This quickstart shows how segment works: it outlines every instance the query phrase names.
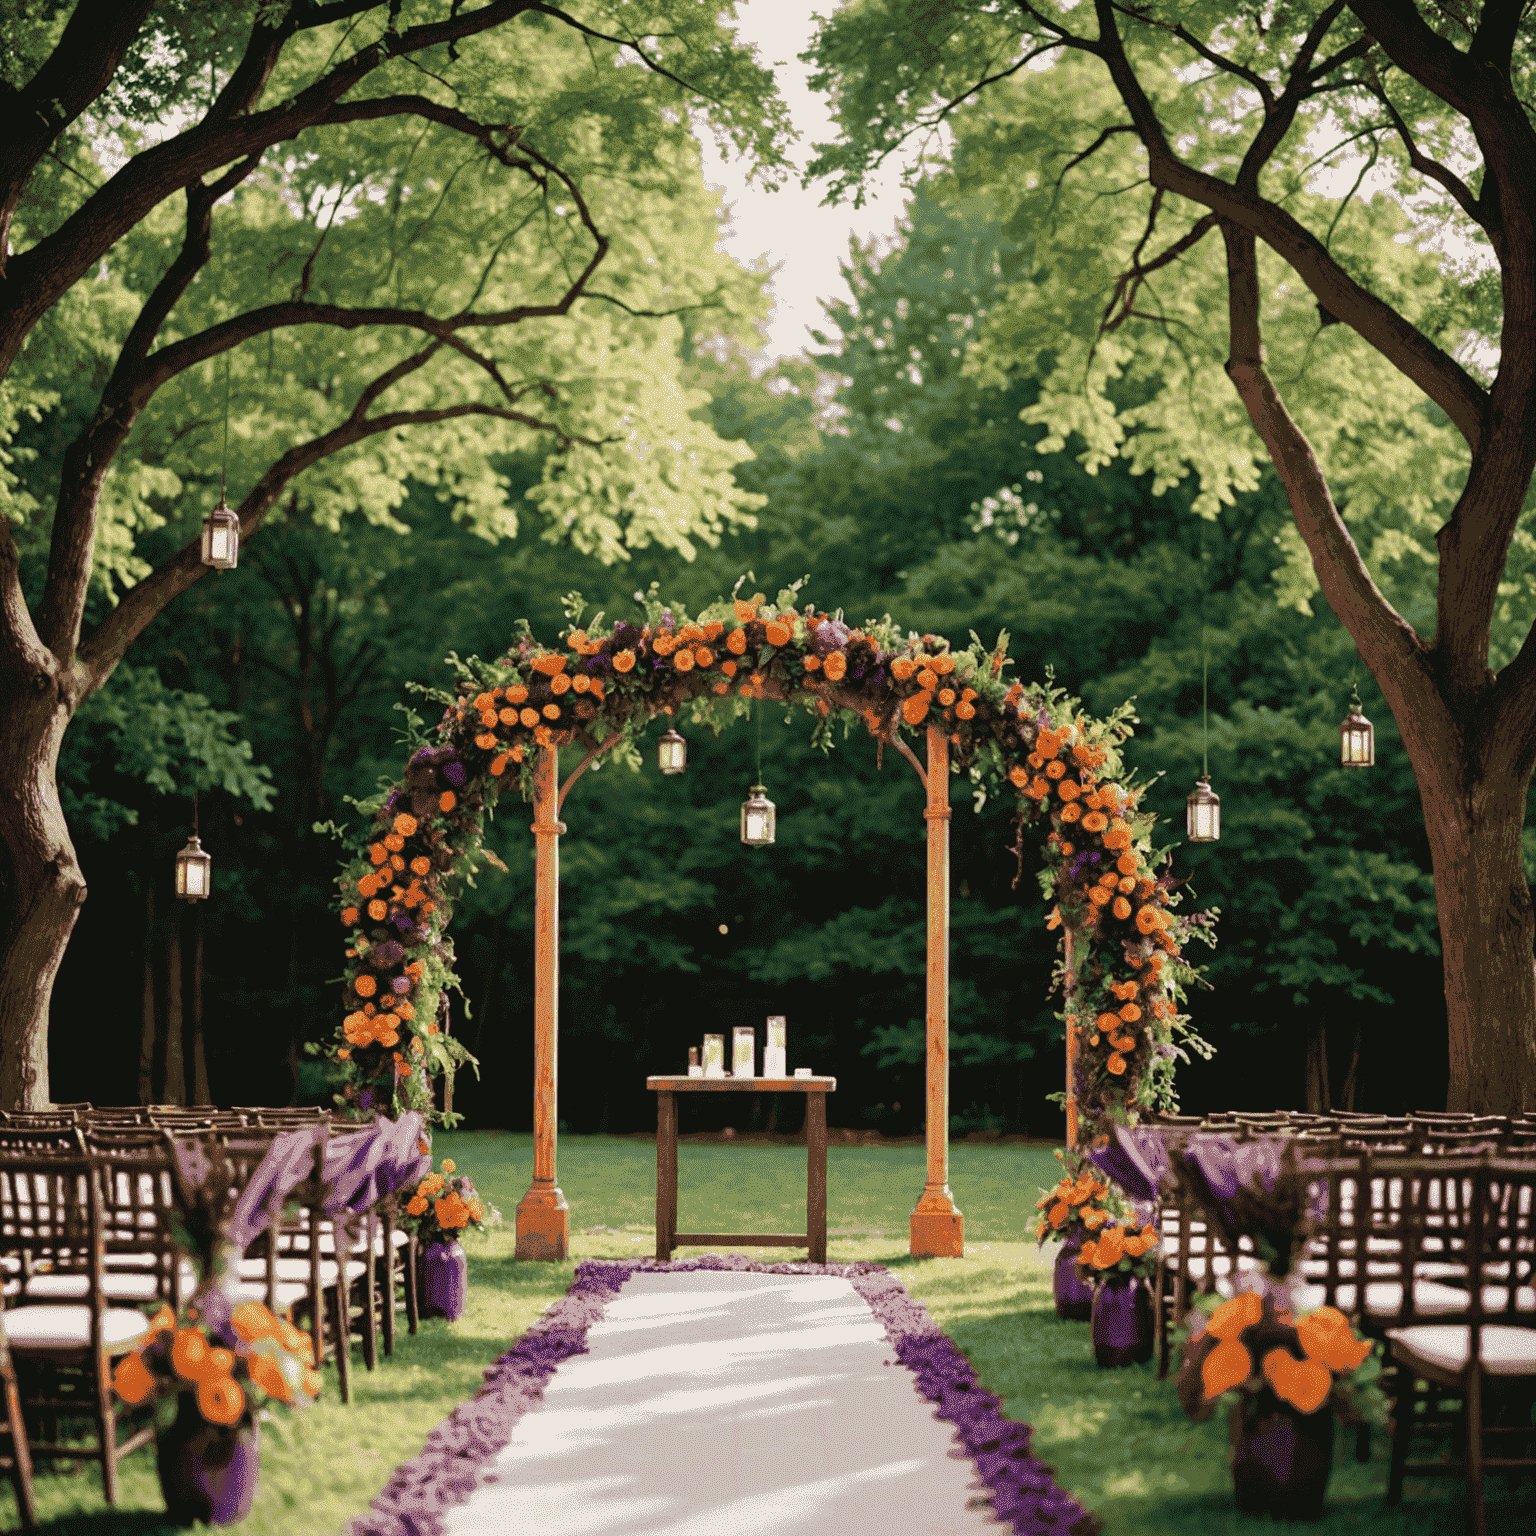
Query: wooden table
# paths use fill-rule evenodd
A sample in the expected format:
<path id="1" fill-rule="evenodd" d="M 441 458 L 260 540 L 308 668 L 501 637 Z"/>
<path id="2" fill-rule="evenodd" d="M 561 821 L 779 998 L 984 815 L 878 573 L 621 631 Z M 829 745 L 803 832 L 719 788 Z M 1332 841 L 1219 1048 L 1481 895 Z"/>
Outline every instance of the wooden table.
<path id="1" fill-rule="evenodd" d="M 658 1094 L 656 1225 L 656 1259 L 669 1261 L 676 1247 L 720 1244 L 739 1245 L 807 1247 L 811 1263 L 826 1263 L 826 1095 L 837 1087 L 835 1077 L 740 1078 L 704 1078 L 683 1076 L 649 1076 L 646 1086 Z M 677 1093 L 781 1092 L 806 1094 L 807 1184 L 807 1231 L 800 1234 L 681 1233 L 677 1231 Z"/>

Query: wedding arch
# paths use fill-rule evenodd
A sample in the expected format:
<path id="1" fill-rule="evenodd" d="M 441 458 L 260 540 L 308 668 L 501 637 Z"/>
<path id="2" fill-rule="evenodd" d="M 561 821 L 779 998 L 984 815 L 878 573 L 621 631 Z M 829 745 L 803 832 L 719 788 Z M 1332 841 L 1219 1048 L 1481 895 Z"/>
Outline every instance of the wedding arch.
<path id="1" fill-rule="evenodd" d="M 1041 840 L 1048 928 L 1060 931 L 1067 1069 L 1064 1103 L 1069 1146 L 1084 1147 L 1147 1108 L 1174 1108 L 1174 1065 L 1197 1040 L 1180 1006 L 1194 973 L 1181 948 L 1204 914 L 1179 915 L 1170 854 L 1154 873 L 1153 822 L 1120 757 L 1134 720 L 1128 703 L 1103 720 L 1088 717 L 1053 683 L 1006 681 L 1008 634 L 958 650 L 945 637 L 900 630 L 888 616 L 859 627 L 799 602 L 800 585 L 743 599 L 736 590 L 694 616 L 648 592 L 642 619 L 579 627 L 580 598 L 567 601 L 572 623 L 557 647 L 540 644 L 521 620 L 507 653 L 491 662 L 449 655 L 458 680 L 452 689 L 414 688 L 444 710 L 430 735 L 408 710 L 412 739 L 403 778 L 357 806 L 369 818 L 338 875 L 338 910 L 347 934 L 344 1016 L 327 1054 L 339 1085 L 335 1100 L 342 1112 L 420 1110 L 435 1118 L 433 1080 L 473 1060 L 445 1028 L 448 989 L 458 986 L 447 931 L 459 883 L 483 861 L 501 863 L 481 842 L 486 807 L 514 786 L 532 806 L 536 844 L 534 1176 L 516 1215 L 518 1258 L 565 1258 L 570 1214 L 556 1177 L 559 810 L 573 783 L 605 753 L 638 759 L 638 740 L 658 715 L 721 729 L 763 699 L 805 709 L 817 741 L 856 716 L 881 749 L 890 744 L 923 780 L 927 831 L 927 1178 L 911 1219 L 912 1253 L 960 1256 L 964 1222 L 948 1188 L 948 833 L 951 779 L 969 783 L 979 807 L 989 796 L 1012 796 L 1020 874 L 1027 831 Z M 573 744 L 584 754 L 561 785 L 558 752 Z M 905 738 L 924 740 L 922 760 Z"/>

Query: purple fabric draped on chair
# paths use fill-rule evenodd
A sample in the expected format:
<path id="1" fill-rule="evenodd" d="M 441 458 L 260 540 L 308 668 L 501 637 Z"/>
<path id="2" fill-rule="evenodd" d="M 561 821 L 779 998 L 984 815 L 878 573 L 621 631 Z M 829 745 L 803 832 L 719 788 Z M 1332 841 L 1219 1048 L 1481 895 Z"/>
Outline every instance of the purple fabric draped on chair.
<path id="1" fill-rule="evenodd" d="M 1107 1146 L 1089 1149 L 1088 1158 L 1134 1201 L 1156 1202 L 1170 1190 L 1174 1180 L 1174 1173 L 1167 1146 L 1160 1132 L 1153 1127 L 1128 1127 L 1117 1125 L 1112 1127 L 1112 1138 Z"/>

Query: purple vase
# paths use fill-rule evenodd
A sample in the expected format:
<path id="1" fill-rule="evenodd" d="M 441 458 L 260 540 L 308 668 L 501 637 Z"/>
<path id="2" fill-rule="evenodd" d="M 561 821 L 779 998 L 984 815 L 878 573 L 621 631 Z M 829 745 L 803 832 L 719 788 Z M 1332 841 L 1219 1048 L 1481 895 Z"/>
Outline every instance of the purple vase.
<path id="1" fill-rule="evenodd" d="M 1093 1293 L 1091 1284 L 1082 1278 L 1081 1272 L 1076 1262 L 1082 1239 L 1081 1233 L 1067 1236 L 1062 1240 L 1053 1271 L 1053 1290 L 1057 1319 L 1089 1321 L 1091 1314 Z"/>
<path id="2" fill-rule="evenodd" d="M 1092 1306 L 1092 1333 L 1095 1357 L 1099 1367 L 1115 1368 L 1148 1362 L 1152 1358 L 1154 1339 L 1152 1301 L 1150 1291 L 1144 1279 L 1138 1275 L 1114 1273 L 1101 1279 L 1094 1290 Z"/>
<path id="3" fill-rule="evenodd" d="M 1234 1407 L 1230 1425 L 1231 1459 L 1237 1509 L 1248 1514 L 1268 1514 L 1288 1520 L 1321 1520 L 1333 1459 L 1335 1422 L 1330 1404 L 1306 1415 L 1265 1393 L 1256 1398 L 1245 1397 Z"/>
<path id="4" fill-rule="evenodd" d="M 175 1423 L 158 1433 L 157 1469 L 168 1516 L 179 1525 L 200 1521 L 214 1525 L 230 1525 L 246 1518 L 257 1488 L 259 1473 L 259 1428 L 253 1420 L 227 1426 L 211 1423 L 202 1416 L 193 1393 L 180 1393 Z"/>
<path id="5" fill-rule="evenodd" d="M 426 1243 L 421 1250 L 419 1260 L 419 1310 L 422 1317 L 441 1317 L 454 1322 L 463 1315 L 467 1304 L 467 1258 L 461 1243 L 455 1242 Z"/>

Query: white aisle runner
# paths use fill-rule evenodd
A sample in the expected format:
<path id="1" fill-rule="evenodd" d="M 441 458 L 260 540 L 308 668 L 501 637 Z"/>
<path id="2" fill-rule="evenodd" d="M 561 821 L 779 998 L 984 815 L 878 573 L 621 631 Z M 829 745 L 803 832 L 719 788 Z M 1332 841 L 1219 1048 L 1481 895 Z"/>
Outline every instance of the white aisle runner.
<path id="1" fill-rule="evenodd" d="M 589 1352 L 565 1360 L 493 1464 L 497 1478 L 445 1517 L 447 1536 L 502 1536 L 523 1530 L 556 1536 L 954 1536 L 1006 1530 L 984 1500 L 987 1491 L 949 1423 L 938 1418 L 886 1341 L 881 1324 L 846 1278 L 703 1270 L 634 1273 L 586 1336 Z"/>

